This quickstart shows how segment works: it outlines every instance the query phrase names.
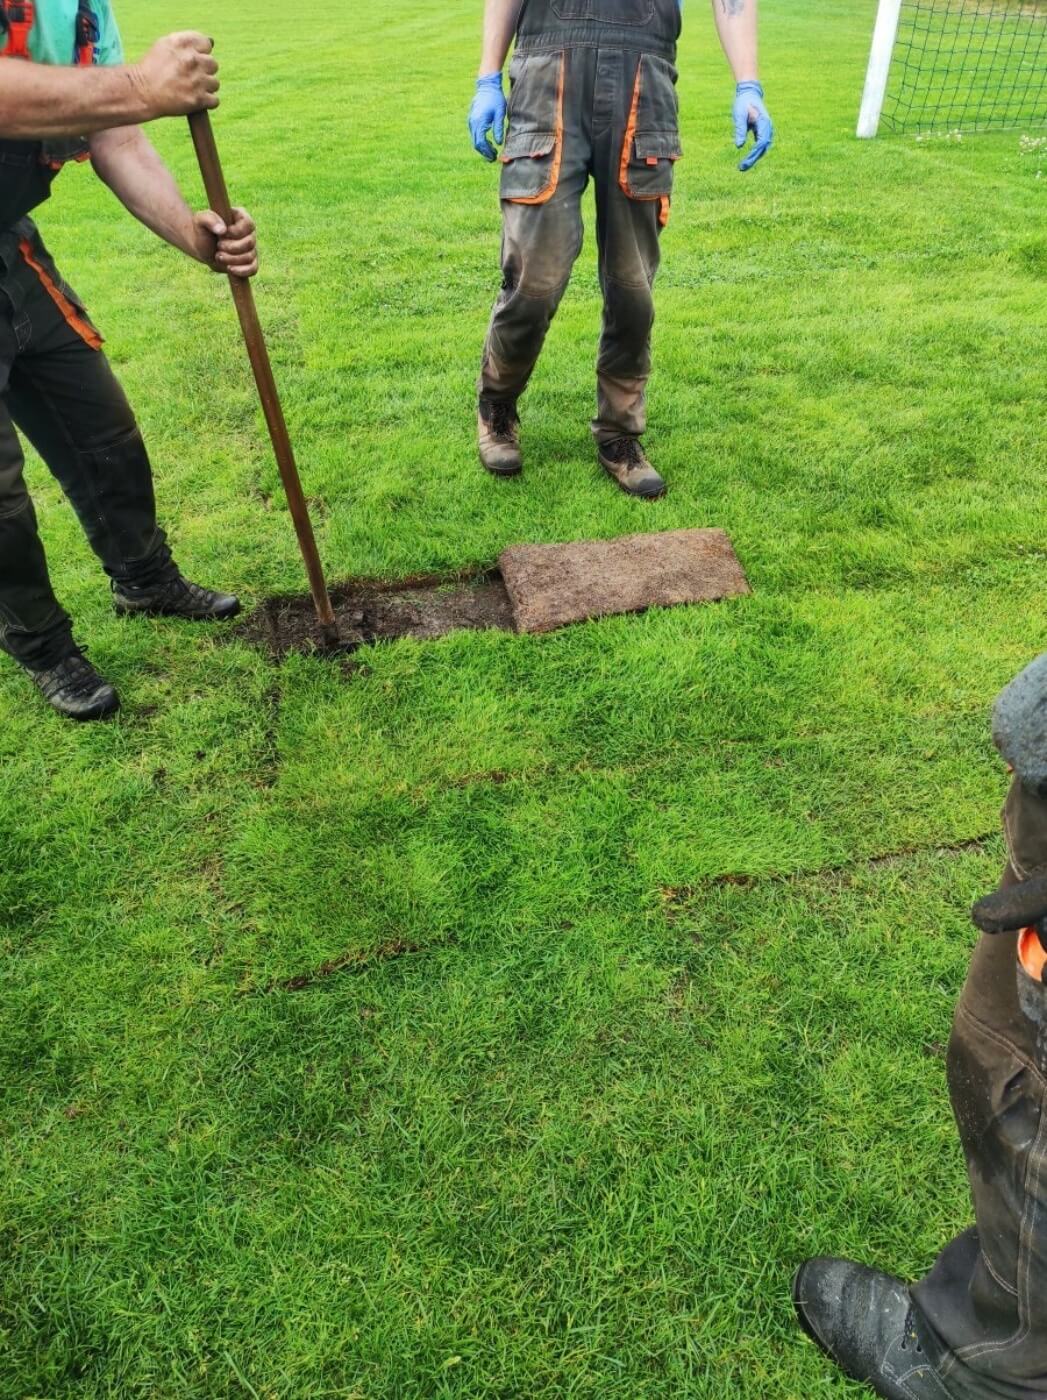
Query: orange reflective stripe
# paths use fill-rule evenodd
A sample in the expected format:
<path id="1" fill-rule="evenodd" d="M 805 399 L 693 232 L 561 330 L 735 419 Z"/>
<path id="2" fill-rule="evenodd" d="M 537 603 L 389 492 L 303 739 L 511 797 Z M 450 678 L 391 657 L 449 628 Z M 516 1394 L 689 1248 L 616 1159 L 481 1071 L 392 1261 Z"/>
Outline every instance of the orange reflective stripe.
<path id="1" fill-rule="evenodd" d="M 629 182 L 629 171 L 636 134 L 642 91 L 642 73 L 643 63 L 642 58 L 637 71 L 629 117 L 627 122 L 621 156 L 619 176 L 620 188 L 627 197 L 638 202 L 659 202 L 659 225 L 664 228 L 669 222 L 671 206 L 670 196 L 637 194 L 632 188 Z M 648 166 L 656 166 L 660 163 L 658 157 L 647 157 L 644 163 Z"/>
<path id="2" fill-rule="evenodd" d="M 1019 960 L 1023 968 L 1034 980 L 1043 981 L 1045 968 L 1047 964 L 1047 954 L 1040 940 L 1038 932 L 1033 928 L 1027 928 L 1019 934 L 1018 947 Z"/>
<path id="3" fill-rule="evenodd" d="M 33 0 L 16 0 L 16 3 L 7 3 L 7 0 L 1 0 L 7 20 L 8 44 L 2 56 L 22 60 L 30 60 L 29 38 L 35 23 L 35 9 Z"/>
<path id="4" fill-rule="evenodd" d="M 32 247 L 28 240 L 23 239 L 19 245 L 20 252 L 26 263 L 38 276 L 44 288 L 61 312 L 65 320 L 76 333 L 94 350 L 100 349 L 103 343 L 102 338 L 94 328 L 87 322 L 79 311 L 65 295 L 44 267 L 34 258 Z"/>
<path id="5" fill-rule="evenodd" d="M 29 40 L 35 24 L 36 10 L 34 0 L 0 0 L 0 7 L 7 19 L 7 46 L 0 54 L 0 58 L 14 58 L 32 62 Z M 98 26 L 89 0 L 80 0 L 75 28 L 75 44 L 74 61 L 77 66 L 93 66 L 96 56 Z"/>
<path id="6" fill-rule="evenodd" d="M 553 157 L 549 181 L 544 189 L 536 195 L 510 198 L 507 202 L 522 205 L 541 205 L 551 200 L 558 187 L 562 163 L 564 140 L 564 111 L 566 56 L 562 55 L 557 97 L 557 111 Z"/>
<path id="7" fill-rule="evenodd" d="M 630 198 L 637 198 L 630 187 L 628 173 L 637 126 L 642 84 L 642 59 L 637 69 L 631 106 L 626 128 L 621 157 L 619 177 L 620 188 Z"/>

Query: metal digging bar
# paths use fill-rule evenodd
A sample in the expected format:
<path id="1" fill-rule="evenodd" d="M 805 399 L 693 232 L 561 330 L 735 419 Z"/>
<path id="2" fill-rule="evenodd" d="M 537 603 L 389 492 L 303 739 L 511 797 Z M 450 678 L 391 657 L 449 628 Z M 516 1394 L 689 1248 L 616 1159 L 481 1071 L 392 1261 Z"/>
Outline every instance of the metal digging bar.
<path id="1" fill-rule="evenodd" d="M 307 574 L 323 641 L 326 647 L 337 647 L 340 639 L 309 512 L 297 467 L 250 281 L 230 274 L 229 282 Z M 201 111 L 188 116 L 189 124 L 210 207 L 230 226 L 233 222 L 233 211 L 208 111 Z"/>

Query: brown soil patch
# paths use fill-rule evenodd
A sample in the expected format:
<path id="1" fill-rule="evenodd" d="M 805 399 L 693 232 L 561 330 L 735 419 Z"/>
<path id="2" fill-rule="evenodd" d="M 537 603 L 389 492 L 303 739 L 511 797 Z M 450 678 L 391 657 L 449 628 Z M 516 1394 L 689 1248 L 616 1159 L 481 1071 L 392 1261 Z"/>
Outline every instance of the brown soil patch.
<path id="1" fill-rule="evenodd" d="M 336 653 L 345 654 L 382 640 L 410 637 L 431 641 L 457 630 L 513 629 L 512 607 L 501 576 L 495 573 L 470 577 L 409 579 L 398 583 L 358 582 L 332 589 L 331 596 L 341 641 Z M 227 636 L 260 646 L 279 659 L 292 652 L 331 652 L 321 640 L 312 601 L 308 596 L 295 595 L 267 600 Z"/>
<path id="2" fill-rule="evenodd" d="M 456 630 L 497 630 L 538 633 L 597 618 L 685 604 L 714 602 L 751 592 L 746 577 L 727 535 L 719 529 L 693 529 L 562 544 L 513 546 L 502 553 L 497 571 L 443 577 L 422 577 L 388 583 L 372 580 L 352 581 L 330 591 L 341 645 L 334 648 L 324 645 L 308 595 L 270 598 L 227 636 L 259 645 L 279 659 L 292 652 L 347 653 L 374 642 L 409 637 L 432 641 Z"/>

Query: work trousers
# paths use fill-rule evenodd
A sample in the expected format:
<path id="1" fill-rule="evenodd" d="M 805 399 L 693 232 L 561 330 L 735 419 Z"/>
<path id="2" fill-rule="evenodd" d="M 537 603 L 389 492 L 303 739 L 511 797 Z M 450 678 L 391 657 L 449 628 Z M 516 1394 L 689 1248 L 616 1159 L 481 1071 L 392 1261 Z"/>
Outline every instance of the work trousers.
<path id="1" fill-rule="evenodd" d="M 591 178 L 595 186 L 599 275 L 605 304 L 597 365 L 598 395 L 593 431 L 599 442 L 641 435 L 646 428 L 646 391 L 651 369 L 651 335 L 654 318 L 653 286 L 659 263 L 661 231 L 668 219 L 675 161 L 681 156 L 675 67 L 665 55 L 623 47 L 602 47 L 594 43 L 554 50 L 518 50 L 512 62 L 509 131 L 502 155 L 503 284 L 494 309 L 484 353 L 480 385 L 481 398 L 515 405 L 528 383 L 583 243 L 581 200 Z"/>
<path id="2" fill-rule="evenodd" d="M 73 505 L 90 543 L 112 580 L 144 586 L 163 577 L 172 566 L 164 535 L 157 525 L 150 461 L 132 411 L 101 349 L 101 341 L 81 302 L 63 280 L 29 220 L 0 233 L 0 646 L 31 669 L 47 669 L 68 653 L 72 644 L 71 622 L 52 589 L 33 505 L 23 477 L 24 458 L 16 427 L 33 444 Z"/>
<path id="3" fill-rule="evenodd" d="M 948 1074 L 952 1101 L 969 1169 L 976 1223 L 945 1248 L 928 1277 L 914 1291 L 915 1300 L 943 1345 L 937 1368 L 947 1400 L 1021 1400 L 1047 1396 L 1047 988 L 1027 974 L 1018 960 L 1015 936 L 984 937 L 977 948 L 956 1016 L 948 1054 Z M 1015 780 L 1004 813 L 1010 859 L 1005 884 L 1047 873 L 1047 802 L 1031 795 Z"/>

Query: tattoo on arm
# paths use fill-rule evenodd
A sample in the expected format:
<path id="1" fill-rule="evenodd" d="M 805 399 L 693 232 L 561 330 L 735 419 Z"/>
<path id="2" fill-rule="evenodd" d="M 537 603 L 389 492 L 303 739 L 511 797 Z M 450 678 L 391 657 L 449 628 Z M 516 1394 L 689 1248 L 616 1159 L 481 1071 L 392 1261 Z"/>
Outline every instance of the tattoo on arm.
<path id="1" fill-rule="evenodd" d="M 740 14 L 745 10 L 746 0 L 720 0 L 722 10 L 726 15 L 733 16 Z"/>

